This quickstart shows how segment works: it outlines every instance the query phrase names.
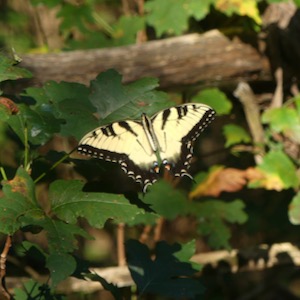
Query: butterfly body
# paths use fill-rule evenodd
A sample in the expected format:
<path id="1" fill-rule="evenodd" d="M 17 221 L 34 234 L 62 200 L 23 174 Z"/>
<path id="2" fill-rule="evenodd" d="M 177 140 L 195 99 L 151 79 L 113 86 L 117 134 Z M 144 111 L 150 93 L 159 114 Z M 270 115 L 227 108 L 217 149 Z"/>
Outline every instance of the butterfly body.
<path id="1" fill-rule="evenodd" d="M 172 107 L 159 112 L 150 118 L 146 115 L 142 114 L 141 121 L 134 121 L 130 120 L 115 122 L 105 126 L 99 127 L 85 135 L 79 143 L 78 150 L 80 153 L 104 160 L 119 163 L 121 167 L 127 175 L 142 185 L 144 193 L 148 186 L 155 182 L 158 178 L 161 165 L 172 172 L 176 176 L 187 176 L 191 177 L 188 171 L 193 152 L 193 144 L 200 134 L 214 118 L 215 112 L 208 105 L 192 103 Z"/>

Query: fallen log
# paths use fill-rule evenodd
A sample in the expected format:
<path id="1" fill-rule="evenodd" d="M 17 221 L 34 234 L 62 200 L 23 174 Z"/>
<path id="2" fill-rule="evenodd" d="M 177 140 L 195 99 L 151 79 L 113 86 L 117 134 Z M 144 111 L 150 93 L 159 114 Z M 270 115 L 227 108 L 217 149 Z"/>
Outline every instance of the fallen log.
<path id="1" fill-rule="evenodd" d="M 158 77 L 161 88 L 171 88 L 197 84 L 216 85 L 221 82 L 231 81 L 236 82 L 240 80 L 247 81 L 256 80 L 266 75 L 270 78 L 268 63 L 253 47 L 236 39 L 231 40 L 215 29 L 202 34 L 192 34 L 160 40 L 150 41 L 143 44 L 101 49 L 83 50 L 46 54 L 27 54 L 23 56 L 20 66 L 28 69 L 32 72 L 34 77 L 29 85 L 41 85 L 49 80 L 77 82 L 88 85 L 90 81 L 103 71 L 113 68 L 122 74 L 124 82 L 130 82 L 143 77 Z"/>

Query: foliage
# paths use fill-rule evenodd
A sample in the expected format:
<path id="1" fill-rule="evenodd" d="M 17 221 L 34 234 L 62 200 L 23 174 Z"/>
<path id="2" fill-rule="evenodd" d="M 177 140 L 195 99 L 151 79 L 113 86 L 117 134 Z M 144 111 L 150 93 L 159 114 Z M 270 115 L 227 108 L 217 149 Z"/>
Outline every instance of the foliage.
<path id="1" fill-rule="evenodd" d="M 75 254 L 78 249 L 78 239 L 89 239 L 93 238 L 79 225 L 82 219 L 93 228 L 102 228 L 109 222 L 114 225 L 121 223 L 131 227 L 154 225 L 160 217 L 172 222 L 178 218 L 192 218 L 195 222 L 193 237 L 204 237 L 208 247 L 231 249 L 232 226 L 239 226 L 251 219 L 243 201 L 230 195 L 241 188 L 230 187 L 223 172 L 227 168 L 213 166 L 208 173 L 196 174 L 193 191 L 186 192 L 176 189 L 169 183 L 161 180 L 151 187 L 146 195 L 137 195 L 134 202 L 127 195 L 85 191 L 85 183 L 80 180 L 59 179 L 53 170 L 59 165 L 89 168 L 97 163 L 80 160 L 74 154 L 74 146 L 61 152 L 43 153 L 43 147 L 57 137 L 79 140 L 85 133 L 100 125 L 126 119 L 138 119 L 143 112 L 149 115 L 175 104 L 166 93 L 158 90 L 159 84 L 156 78 L 144 78 L 126 85 L 122 84 L 122 75 L 113 70 L 109 70 L 95 77 L 89 87 L 76 83 L 58 82 L 47 82 L 41 87 L 30 87 L 17 97 L 17 103 L 7 98 L 0 98 L 0 168 L 2 179 L 2 193 L 0 199 L 0 233 L 7 235 L 17 235 L 20 231 L 46 235 L 48 246 L 43 250 L 38 244 L 22 243 L 23 255 L 27 255 L 34 247 L 49 275 L 49 284 L 42 285 L 32 280 L 25 283 L 23 289 L 14 289 L 15 299 L 43 298 L 48 299 L 63 299 L 63 296 L 54 293 L 56 286 L 70 276 L 92 280 L 100 283 L 118 299 L 122 298 L 121 291 L 115 286 L 99 276 L 89 272 L 86 265 L 82 266 Z M 233 19 L 237 16 L 245 16 L 252 21 L 251 30 L 256 30 L 261 21 L 259 1 L 187 0 L 150 0 L 145 3 L 145 13 L 112 16 L 112 5 L 96 5 L 96 1 L 84 1 L 76 6 L 70 1 L 47 0 L 41 1 L 30 0 L 34 6 L 42 3 L 51 8 L 57 8 L 61 22 L 60 27 L 66 48 L 70 49 L 125 45 L 134 43 L 138 32 L 151 28 L 157 37 L 176 35 L 191 31 L 191 21 L 197 22 L 201 31 L 201 21 L 214 12 Z M 295 97 L 280 108 L 266 110 L 261 117 L 265 132 L 265 141 L 263 145 L 255 145 L 245 128 L 231 122 L 222 128 L 226 148 L 235 155 L 241 155 L 250 149 L 250 154 L 256 154 L 256 147 L 263 149 L 260 163 L 240 173 L 229 171 L 230 183 L 241 180 L 240 186 L 249 188 L 281 191 L 291 189 L 294 193 L 288 212 L 290 223 L 300 225 L 299 208 L 299 159 L 288 146 L 291 142 L 299 147 L 300 98 Z M 195 276 L 199 268 L 189 260 L 195 251 L 195 242 L 190 240 L 184 244 L 175 243 L 171 245 L 164 242 L 157 243 L 155 249 L 150 249 L 135 240 L 129 240 L 126 244 L 127 261 L 140 296 L 153 293 L 169 297 L 193 298 L 203 293 L 204 287 Z M 231 115 L 232 103 L 224 93 L 214 87 L 197 93 L 190 101 L 205 103 L 212 106 L 220 117 Z M 18 59 L 0 55 L 0 82 L 32 77 L 30 72 L 17 66 Z M 230 199 L 222 199 L 209 195 L 218 180 L 228 186 L 218 191 L 227 191 Z M 49 185 L 46 191 L 47 205 L 43 204 L 38 194 L 39 185 L 45 182 Z M 28 20 L 10 17 L 8 24 L 16 24 L 19 31 L 28 24 Z M 5 155 L 5 144 L 14 143 L 17 149 L 9 160 Z M 26 40 L 24 49 L 32 48 L 33 41 Z M 111 167 L 103 164 L 100 171 Z"/>
<path id="2" fill-rule="evenodd" d="M 152 212 L 146 211 L 135 204 L 131 204 L 123 195 L 109 194 L 101 192 L 91 193 L 84 191 L 84 184 L 78 180 L 50 179 L 47 195 L 48 204 L 44 206 L 36 195 L 39 184 L 55 167 L 63 162 L 84 165 L 84 161 L 80 161 L 72 156 L 73 149 L 68 153 L 47 154 L 41 156 L 40 148 L 58 135 L 80 139 L 83 134 L 101 124 L 123 119 L 138 118 L 143 112 L 151 115 L 159 110 L 173 105 L 166 94 L 154 89 L 159 86 L 157 80 L 150 78 L 142 79 L 127 85 L 122 85 L 122 76 L 113 70 L 108 70 L 92 81 L 89 88 L 80 84 L 63 82 L 48 82 L 42 87 L 27 88 L 20 96 L 18 105 L 7 98 L 4 108 L 2 122 L 6 129 L 2 134 L 2 141 L 17 140 L 20 146 L 19 150 L 13 158 L 17 166 L 11 176 L 6 175 L 6 159 L 1 155 L 1 172 L 3 179 L 3 195 L 0 202 L 0 230 L 2 234 L 14 235 L 20 230 L 37 234 L 44 233 L 47 239 L 48 247 L 46 251 L 33 244 L 24 245 L 25 254 L 34 246 L 43 258 L 44 265 L 49 271 L 51 287 L 55 288 L 61 281 L 73 274 L 78 274 L 79 265 L 73 253 L 78 248 L 76 236 L 89 239 L 90 235 L 78 225 L 78 219 L 85 218 L 92 227 L 102 228 L 108 220 L 133 226 L 140 224 L 153 224 L 160 216 L 172 221 L 179 216 L 194 216 L 199 221 L 195 233 L 207 236 L 210 245 L 217 248 L 224 247 L 229 248 L 230 230 L 228 223 L 244 223 L 247 218 L 243 210 L 245 205 L 239 200 L 228 203 L 212 199 L 200 203 L 188 201 L 187 195 L 175 190 L 172 186 L 162 181 L 153 186 L 143 198 L 144 207 L 150 206 Z M 182 251 L 179 251 L 179 245 L 168 246 L 164 244 L 158 245 L 156 261 L 152 262 L 147 258 L 144 246 L 130 242 L 127 251 L 130 255 L 129 262 L 133 264 L 131 252 L 133 248 L 141 255 L 144 271 L 149 273 L 150 278 L 160 268 L 167 270 L 167 273 L 160 273 L 159 281 L 163 280 L 159 288 L 153 284 L 142 283 L 144 279 L 136 278 L 138 287 L 142 292 L 160 293 L 170 296 L 177 292 L 181 295 L 192 296 L 203 292 L 203 287 L 193 278 L 180 279 L 181 275 L 190 276 L 194 275 L 193 266 L 189 261 L 194 249 L 194 244 L 182 245 Z M 214 89 L 194 98 L 195 102 L 204 101 L 208 103 L 209 95 L 221 95 Z M 86 277 L 104 283 L 104 279 L 85 272 Z M 49 171 L 40 168 L 40 162 L 48 165 Z M 29 282 L 33 292 L 37 291 L 35 282 Z M 108 283 L 104 285 L 115 294 L 114 287 Z M 16 290 L 18 297 L 22 297 L 22 291 Z M 4 73 L 8 66 L 3 66 L 0 73 Z M 37 288 L 42 293 L 48 292 L 42 288 Z M 18 75 L 21 70 L 12 68 Z M 77 121 L 84 118 L 84 124 Z M 100 121 L 95 117 L 95 113 L 100 117 Z M 224 106 L 230 107 L 225 100 Z M 151 272 L 152 264 L 156 265 Z M 24 70 L 23 77 L 28 74 Z M 10 134 L 5 134 L 8 129 Z"/>
<path id="3" fill-rule="evenodd" d="M 150 27 L 155 31 L 155 36 L 159 38 L 167 35 L 177 35 L 196 30 L 190 24 L 197 24 L 197 31 L 202 32 L 203 28 L 201 22 L 206 18 L 212 17 L 220 21 L 213 26 L 219 28 L 232 26 L 225 31 L 239 30 L 248 31 L 257 31 L 261 25 L 261 13 L 260 9 L 262 1 L 249 0 L 245 1 L 237 0 L 206 0 L 202 1 L 194 0 L 151 0 L 145 1 L 143 9 L 138 11 L 134 9 L 127 11 L 124 5 L 125 15 L 120 11 L 121 1 L 83 1 L 79 2 L 54 0 L 44 0 L 40 1 L 30 0 L 34 8 L 42 5 L 56 11 L 60 22 L 58 35 L 62 37 L 64 47 L 68 49 L 86 49 L 134 44 L 138 33 L 142 31 L 147 32 Z M 26 28 L 30 27 L 31 19 L 15 11 L 14 6 L 8 7 L 11 17 L 4 15 L 1 35 L 5 46 L 9 49 L 13 46 L 19 51 L 27 51 L 33 48 L 33 45 L 43 51 L 49 47 L 46 39 L 42 43 L 36 36 L 32 41 L 32 35 L 27 34 Z M 218 17 L 221 13 L 229 21 L 222 22 Z M 13 28 L 15 40 L 11 38 L 11 28 Z M 269 3 L 278 2 L 274 0 L 268 0 Z M 300 1 L 294 1 L 297 6 Z"/>
<path id="4" fill-rule="evenodd" d="M 135 240 L 130 240 L 126 242 L 126 246 L 128 266 L 132 276 L 137 285 L 138 291 L 141 296 L 147 293 L 159 294 L 174 299 L 185 297 L 192 298 L 203 293 L 204 288 L 199 279 L 192 278 L 198 270 L 194 269 L 191 264 L 187 262 L 193 252 L 195 245 L 189 244 L 182 246 L 178 244 L 173 245 L 169 245 L 164 241 L 157 243 L 155 250 L 155 260 L 151 259 L 151 255 L 149 249 L 143 244 Z M 183 261 L 179 261 L 179 257 L 186 257 Z"/>
<path id="5" fill-rule="evenodd" d="M 23 248 L 26 254 L 34 246 L 44 259 L 44 265 L 49 271 L 52 288 L 71 275 L 94 280 L 100 282 L 118 298 L 116 287 L 108 283 L 101 277 L 91 274 L 84 268 L 78 273 L 79 265 L 73 251 L 77 249 L 76 237 L 91 238 L 89 234 L 78 225 L 78 219 L 85 218 L 92 227 L 102 228 L 108 220 L 113 220 L 114 224 L 125 223 L 132 227 L 140 224 L 153 225 L 160 216 L 170 221 L 180 217 L 193 217 L 196 221 L 194 236 L 200 235 L 207 238 L 210 247 L 230 249 L 231 228 L 230 224 L 244 224 L 248 217 L 244 210 L 246 206 L 240 199 L 225 201 L 211 197 L 201 201 L 190 201 L 187 194 L 175 189 L 163 180 L 153 185 L 142 199 L 143 206 L 130 202 L 122 195 L 83 191 L 85 185 L 78 180 L 51 179 L 48 191 L 48 203 L 46 207 L 41 204 L 36 192 L 39 183 L 48 173 L 38 165 L 41 160 L 49 166 L 49 170 L 62 163 L 85 164 L 72 157 L 73 149 L 68 153 L 47 154 L 41 157 L 39 149 L 57 135 L 73 137 L 78 140 L 88 131 L 102 124 L 124 119 L 136 119 L 144 112 L 151 115 L 157 111 L 172 105 L 166 94 L 156 90 L 158 83 L 156 79 L 146 78 L 126 85 L 122 85 L 122 76 L 113 70 L 108 70 L 92 81 L 89 88 L 80 84 L 48 82 L 43 87 L 27 88 L 20 96 L 20 104 L 12 104 L 7 100 L 3 102 L 2 122 L 12 133 L 7 136 L 4 131 L 1 140 L 6 141 L 10 139 L 18 140 L 20 147 L 14 158 L 18 166 L 10 177 L 6 174 L 6 160 L 1 157 L 1 173 L 3 177 L 3 193 L 0 204 L 0 231 L 5 234 L 14 235 L 20 230 L 29 231 L 34 234 L 45 232 L 49 248 L 45 251 L 33 244 Z M 158 244 L 155 261 L 149 259 L 149 249 L 135 241 L 128 241 L 127 248 L 129 267 L 140 293 L 157 293 L 172 297 L 186 291 L 185 297 L 192 297 L 203 292 L 203 288 L 193 277 L 195 266 L 188 261 L 194 250 L 194 243 L 168 245 L 164 243 Z M 299 183 L 294 162 L 272 138 L 273 132 L 297 141 L 296 132 L 299 99 L 294 99 L 295 108 L 285 107 L 268 111 L 263 116 L 263 122 L 269 126 L 266 133 L 269 150 L 255 170 L 260 177 L 249 181 L 249 187 L 280 190 L 291 188 L 298 189 Z M 230 112 L 232 105 L 225 95 L 216 89 L 207 89 L 195 95 L 192 101 L 212 104 L 220 115 L 225 115 Z M 234 149 L 235 145 L 243 143 L 251 144 L 251 139 L 244 129 L 234 124 L 229 124 L 224 127 L 227 148 Z M 290 207 L 290 217 L 292 222 L 297 224 L 298 196 L 295 196 Z M 12 72 L 28 76 L 26 72 L 12 68 Z M 198 183 L 205 182 L 205 176 L 195 176 Z M 40 293 L 48 293 L 47 289 L 39 288 Z M 21 298 L 22 292 L 16 289 L 16 295 Z M 7 70 L 7 65 L 3 65 L 0 73 Z M 85 119 L 84 125 L 78 123 L 78 119 Z M 219 174 L 225 168 L 219 168 L 215 174 Z M 209 190 L 212 186 L 205 184 L 204 189 Z M 102 118 L 96 118 L 95 113 Z M 33 286 L 37 283 L 29 282 Z"/>

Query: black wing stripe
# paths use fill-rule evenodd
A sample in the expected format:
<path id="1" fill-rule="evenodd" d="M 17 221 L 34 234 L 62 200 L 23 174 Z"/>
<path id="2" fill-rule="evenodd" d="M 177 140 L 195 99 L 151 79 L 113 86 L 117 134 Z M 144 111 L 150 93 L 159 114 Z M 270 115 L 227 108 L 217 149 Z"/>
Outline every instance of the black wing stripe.
<path id="1" fill-rule="evenodd" d="M 120 127 L 125 129 L 129 132 L 135 136 L 139 136 L 138 135 L 132 128 L 129 124 L 129 123 L 125 121 L 121 121 L 117 123 Z"/>
<path id="2" fill-rule="evenodd" d="M 161 130 L 164 130 L 166 124 L 171 112 L 170 109 L 167 109 L 163 111 L 162 117 L 162 121 Z"/>

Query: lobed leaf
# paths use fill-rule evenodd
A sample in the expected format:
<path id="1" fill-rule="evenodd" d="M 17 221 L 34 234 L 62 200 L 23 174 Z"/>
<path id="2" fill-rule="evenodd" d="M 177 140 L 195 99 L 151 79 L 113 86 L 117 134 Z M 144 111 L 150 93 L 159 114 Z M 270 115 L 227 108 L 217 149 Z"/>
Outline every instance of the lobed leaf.
<path id="1" fill-rule="evenodd" d="M 12 235 L 19 229 L 24 226 L 32 225 L 36 221 L 43 217 L 44 214 L 37 202 L 35 196 L 34 184 L 32 179 L 21 166 L 17 171 L 15 176 L 12 180 L 3 182 L 3 192 L 4 196 L 0 198 L 0 232 L 6 234 Z"/>
<path id="2" fill-rule="evenodd" d="M 158 242 L 155 251 L 155 259 L 151 259 L 151 255 L 149 249 L 143 244 L 135 240 L 130 240 L 126 242 L 126 253 L 128 265 L 131 275 L 137 286 L 140 296 L 144 295 L 146 293 L 152 293 L 174 298 L 191 298 L 203 293 L 204 289 L 198 279 L 192 278 L 197 271 L 192 266 L 189 261 L 189 256 L 185 252 L 190 250 L 188 245 L 188 250 L 181 248 L 185 247 L 178 244 L 169 245 L 165 242 Z M 188 258 L 187 260 L 180 261 L 176 255 L 182 258 Z M 181 255 L 177 253 L 181 251 Z"/>
<path id="3" fill-rule="evenodd" d="M 31 78 L 32 76 L 31 72 L 26 69 L 25 69 L 15 66 L 15 61 L 3 55 L 0 55 L 0 82 L 8 80 L 14 80 L 22 78 Z"/>
<path id="4" fill-rule="evenodd" d="M 262 117 L 262 123 L 269 124 L 272 130 L 276 132 L 281 132 L 291 139 L 297 143 L 300 143 L 300 123 L 299 112 L 296 111 L 296 109 L 289 107 L 283 107 L 279 108 L 275 108 L 271 109 L 265 111 Z"/>
<path id="5" fill-rule="evenodd" d="M 181 192 L 172 188 L 170 185 L 163 181 L 159 181 L 152 186 L 144 198 L 144 202 L 150 204 L 152 209 L 162 216 L 168 219 L 174 219 L 179 216 L 185 216 L 189 215 L 196 216 L 199 221 L 198 224 L 198 232 L 204 235 L 208 235 L 210 245 L 215 248 L 230 247 L 228 241 L 230 237 L 230 232 L 225 222 L 232 223 L 237 223 L 241 224 L 247 221 L 247 215 L 244 211 L 244 203 L 240 200 L 235 200 L 231 202 L 226 202 L 219 200 L 212 199 L 204 202 L 194 202 L 188 201 L 187 197 Z"/>
<path id="6" fill-rule="evenodd" d="M 174 0 L 164 1 L 156 0 L 152 0 L 145 3 L 145 9 L 148 13 L 146 20 L 148 24 L 154 27 L 158 37 L 161 37 L 164 33 L 171 34 L 179 35 L 188 28 L 188 20 L 189 16 L 187 11 L 185 7 L 186 0 Z"/>
<path id="7" fill-rule="evenodd" d="M 272 150 L 265 155 L 262 162 L 256 168 L 262 173 L 263 177 L 257 180 L 253 180 L 249 185 L 251 187 L 263 187 L 270 190 L 275 190 L 280 191 L 284 189 L 293 188 L 299 186 L 299 179 L 298 179 L 295 166 L 288 156 L 280 150 Z"/>
<path id="8" fill-rule="evenodd" d="M 120 195 L 101 193 L 92 193 L 82 192 L 83 184 L 82 182 L 74 180 L 67 181 L 61 180 L 57 180 L 50 185 L 49 194 L 49 199 L 51 203 L 52 212 L 56 214 L 60 219 L 73 224 L 76 222 L 78 217 L 85 217 L 91 225 L 98 228 L 102 228 L 108 219 L 112 219 L 116 222 L 126 222 L 134 219 L 137 214 L 143 213 L 144 211 L 130 204 L 126 198 Z"/>

